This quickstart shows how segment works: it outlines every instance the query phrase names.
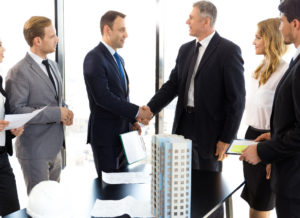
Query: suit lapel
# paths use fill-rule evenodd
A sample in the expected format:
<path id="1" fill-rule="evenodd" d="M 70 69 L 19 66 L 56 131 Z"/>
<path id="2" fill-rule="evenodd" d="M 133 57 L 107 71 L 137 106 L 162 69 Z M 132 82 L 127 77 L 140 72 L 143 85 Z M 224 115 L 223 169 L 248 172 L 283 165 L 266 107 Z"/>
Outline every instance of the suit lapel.
<path id="1" fill-rule="evenodd" d="M 185 87 L 188 73 L 189 71 L 190 65 L 193 57 L 194 51 L 196 44 L 196 40 L 192 41 L 192 46 L 189 50 L 188 48 L 189 51 L 188 56 L 186 60 L 187 60 L 183 73 L 182 78 L 183 78 L 182 81 L 183 86 Z"/>
<path id="2" fill-rule="evenodd" d="M 105 56 L 115 68 L 117 72 L 118 77 L 122 85 L 123 89 L 126 95 L 126 90 L 123 84 L 123 80 L 121 76 L 121 74 L 119 70 L 119 68 L 115 60 L 112 56 L 111 54 L 105 46 L 106 45 L 103 45 L 100 41 L 99 47 L 100 45 L 101 52 L 102 50 Z M 123 68 L 125 72 L 125 68 L 123 66 Z M 122 64 L 122 61 L 121 62 Z"/>
<path id="3" fill-rule="evenodd" d="M 300 59 L 300 55 L 299 54 L 295 61 L 294 60 L 292 64 L 287 70 L 281 79 L 277 86 L 275 91 L 273 103 L 272 107 L 271 118 L 270 120 L 271 124 L 271 129 L 274 127 L 272 127 L 273 125 L 273 118 L 275 106 L 276 99 L 277 101 L 278 92 L 282 84 L 286 78 L 289 74 L 291 70 L 294 66 L 299 60 Z"/>
<path id="4" fill-rule="evenodd" d="M 56 70 L 55 70 L 56 68 L 52 66 L 51 62 L 49 60 L 49 63 L 51 71 L 52 71 L 57 83 L 57 87 L 58 89 L 57 93 L 59 101 L 60 102 L 61 102 L 62 92 L 62 80 L 61 82 L 60 78 L 58 74 L 60 73 Z"/>
<path id="5" fill-rule="evenodd" d="M 197 77 L 197 75 L 200 71 L 206 62 L 213 53 L 217 47 L 218 42 L 219 44 L 220 38 L 220 37 L 218 33 L 216 31 L 215 34 L 209 43 L 204 53 L 197 70 L 196 75 Z"/>
<path id="6" fill-rule="evenodd" d="M 43 79 L 51 90 L 55 95 L 55 96 L 57 95 L 56 90 L 55 90 L 53 85 L 49 78 L 44 72 L 30 56 L 27 52 L 25 59 L 26 59 L 26 60 L 30 65 L 30 66 L 33 70 L 34 71 Z"/>

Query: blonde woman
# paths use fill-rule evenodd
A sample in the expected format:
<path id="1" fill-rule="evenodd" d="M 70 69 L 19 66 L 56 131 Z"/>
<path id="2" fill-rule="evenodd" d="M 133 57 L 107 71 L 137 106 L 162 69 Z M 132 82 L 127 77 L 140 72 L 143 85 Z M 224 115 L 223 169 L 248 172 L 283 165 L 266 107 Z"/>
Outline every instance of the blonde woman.
<path id="1" fill-rule="evenodd" d="M 249 127 L 244 138 L 253 140 L 262 134 L 270 131 L 270 118 L 275 90 L 278 84 L 288 67 L 288 64 L 281 58 L 288 51 L 288 46 L 284 44 L 283 37 L 279 30 L 280 22 L 279 17 L 262 21 L 257 24 L 258 28 L 253 43 L 255 46 L 256 55 L 264 55 L 264 59 L 254 72 L 252 76 L 252 83 L 250 88 L 247 92 L 246 101 L 246 123 Z M 250 207 L 250 218 L 266 218 L 270 216 L 270 212 L 275 206 L 275 195 L 271 189 L 270 184 L 270 176 L 271 166 L 260 163 L 256 165 L 252 165 L 243 160 L 244 168 L 244 174 L 246 183 L 241 196 L 245 200 L 247 201 Z"/>

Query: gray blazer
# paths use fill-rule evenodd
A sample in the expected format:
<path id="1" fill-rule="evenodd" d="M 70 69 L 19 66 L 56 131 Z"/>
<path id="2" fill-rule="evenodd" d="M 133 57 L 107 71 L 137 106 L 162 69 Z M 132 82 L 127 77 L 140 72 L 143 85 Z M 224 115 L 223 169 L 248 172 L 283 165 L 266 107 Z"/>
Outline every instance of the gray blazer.
<path id="1" fill-rule="evenodd" d="M 16 156 L 20 159 L 42 159 L 55 157 L 61 149 L 64 142 L 64 134 L 63 125 L 60 121 L 61 117 L 60 107 L 64 107 L 66 106 L 62 96 L 62 81 L 57 62 L 49 60 L 49 63 L 56 79 L 58 88 L 58 95 L 56 92 L 49 78 L 28 53 L 27 53 L 24 59 L 23 59 L 10 69 L 6 77 L 6 85 L 5 90 L 9 100 L 11 112 L 13 114 L 17 114 L 30 113 L 35 110 L 43 107 L 49 104 L 49 106 L 25 125 L 24 133 L 16 139 Z"/>

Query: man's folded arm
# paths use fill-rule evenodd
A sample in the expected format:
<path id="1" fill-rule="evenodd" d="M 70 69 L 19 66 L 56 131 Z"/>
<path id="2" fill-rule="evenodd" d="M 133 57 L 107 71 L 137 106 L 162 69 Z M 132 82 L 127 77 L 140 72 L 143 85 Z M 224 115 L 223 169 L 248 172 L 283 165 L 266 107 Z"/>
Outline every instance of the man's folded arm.
<path id="1" fill-rule="evenodd" d="M 93 98 L 97 105 L 102 107 L 114 114 L 128 120 L 130 122 L 134 121 L 139 110 L 139 106 L 126 101 L 126 100 L 120 98 L 110 91 L 108 85 L 108 81 L 104 67 L 97 61 L 98 57 L 96 58 L 91 55 L 85 60 L 84 67 L 84 76 L 87 87 L 92 95 Z"/>
<path id="2" fill-rule="evenodd" d="M 44 107 L 45 105 L 38 107 L 31 107 L 27 106 L 28 102 L 28 97 L 30 94 L 30 89 L 28 80 L 24 74 L 20 70 L 12 69 L 8 73 L 6 80 L 6 88 L 5 86 L 7 96 L 9 101 L 11 112 L 13 114 L 19 114 L 30 113 L 36 110 Z M 41 112 L 27 123 L 26 125 L 31 124 L 31 125 L 42 124 L 46 124 L 60 122 L 61 116 L 60 107 L 54 106 L 49 105 L 46 109 Z"/>
<path id="3" fill-rule="evenodd" d="M 241 56 L 241 51 L 239 47 L 235 46 L 235 47 L 229 51 L 233 51 L 227 57 L 224 63 L 224 78 L 226 97 L 226 118 L 223 130 L 221 135 L 220 140 L 225 143 L 229 143 L 237 133 L 244 110 L 245 106 L 245 86 L 244 75 L 243 60 Z"/>

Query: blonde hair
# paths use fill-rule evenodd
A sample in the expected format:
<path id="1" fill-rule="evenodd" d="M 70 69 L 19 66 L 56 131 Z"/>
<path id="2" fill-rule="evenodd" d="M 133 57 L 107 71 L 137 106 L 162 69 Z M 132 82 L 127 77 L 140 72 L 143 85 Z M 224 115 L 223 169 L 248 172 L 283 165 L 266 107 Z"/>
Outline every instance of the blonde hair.
<path id="1" fill-rule="evenodd" d="M 29 46 L 32 47 L 33 45 L 33 41 L 35 37 L 39 37 L 42 39 L 44 38 L 45 34 L 45 28 L 51 25 L 52 23 L 50 19 L 42 16 L 33 16 L 25 23 L 23 31 L 25 39 Z"/>
<path id="2" fill-rule="evenodd" d="M 259 35 L 263 38 L 265 45 L 265 51 L 266 55 L 264 59 L 253 73 L 253 78 L 258 79 L 260 78 L 259 84 L 262 85 L 266 83 L 270 77 L 277 69 L 279 65 L 283 55 L 289 50 L 289 46 L 285 45 L 284 42 L 283 37 L 280 31 L 279 32 L 279 27 L 281 23 L 279 18 L 272 18 L 260 22 L 257 24 L 258 30 Z"/>

